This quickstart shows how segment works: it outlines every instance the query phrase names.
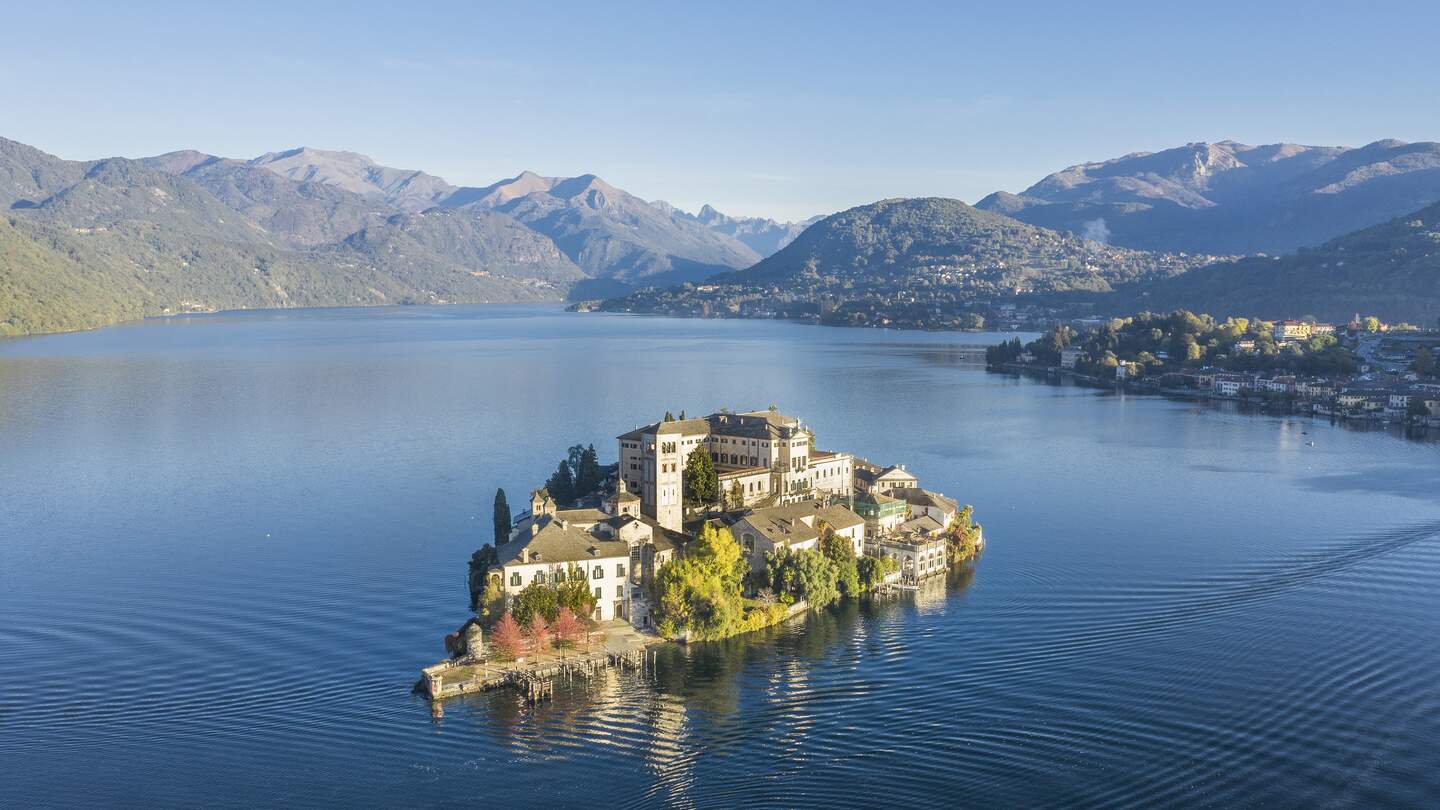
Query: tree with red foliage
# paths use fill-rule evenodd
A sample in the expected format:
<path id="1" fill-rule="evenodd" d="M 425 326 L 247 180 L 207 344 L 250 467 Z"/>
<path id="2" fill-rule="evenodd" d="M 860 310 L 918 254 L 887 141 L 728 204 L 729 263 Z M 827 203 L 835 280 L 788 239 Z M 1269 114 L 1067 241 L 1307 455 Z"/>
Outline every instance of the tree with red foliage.
<path id="1" fill-rule="evenodd" d="M 552 627 L 557 641 L 560 646 L 571 646 L 575 642 L 582 630 L 581 624 L 572 611 L 567 607 L 562 607 L 559 611 L 557 618 Z"/>
<path id="2" fill-rule="evenodd" d="M 503 656 L 511 660 L 519 658 L 524 649 L 524 641 L 519 624 L 510 613 L 506 612 L 502 616 L 493 629 L 491 635 L 491 641 L 493 646 L 500 650 Z"/>
<path id="3" fill-rule="evenodd" d="M 547 647 L 550 636 L 550 629 L 544 618 L 540 613 L 536 612 L 532 617 L 528 630 L 533 650 L 538 654 Z"/>

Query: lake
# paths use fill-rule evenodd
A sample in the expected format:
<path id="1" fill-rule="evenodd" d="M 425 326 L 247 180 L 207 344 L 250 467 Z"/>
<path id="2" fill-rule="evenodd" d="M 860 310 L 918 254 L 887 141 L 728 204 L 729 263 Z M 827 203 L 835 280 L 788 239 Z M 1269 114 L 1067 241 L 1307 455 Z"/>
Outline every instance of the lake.
<path id="1" fill-rule="evenodd" d="M 234 313 L 150 321 L 77 334 L 0 341 L 0 806 L 867 806 L 1435 806 L 1440 779 L 1440 446 L 1303 418 L 1239 414 L 1228 408 L 1059 386 L 983 371 L 952 350 L 1003 336 L 834 329 L 771 321 L 689 320 L 570 314 L 548 307 L 480 306 Z M 616 435 L 662 414 L 773 405 L 806 420 L 821 447 L 907 465 L 927 486 L 974 505 L 990 544 L 976 568 L 905 599 L 843 604 L 784 627 L 716 644 L 662 648 L 655 670 L 558 685 L 554 702 L 526 708 L 507 690 L 446 702 L 440 717 L 410 689 L 420 669 L 444 656 L 441 638 L 467 618 L 466 559 L 490 534 L 490 505 L 497 486 L 520 504 L 575 442 L 592 443 L 613 463 Z"/>

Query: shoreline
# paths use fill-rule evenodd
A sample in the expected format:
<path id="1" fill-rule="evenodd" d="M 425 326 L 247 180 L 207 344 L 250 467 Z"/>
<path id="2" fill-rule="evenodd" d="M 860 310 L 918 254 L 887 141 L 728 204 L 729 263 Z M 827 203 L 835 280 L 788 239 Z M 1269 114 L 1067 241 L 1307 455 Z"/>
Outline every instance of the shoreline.
<path id="1" fill-rule="evenodd" d="M 624 650 L 612 650 L 602 642 L 601 650 L 572 648 L 569 656 L 552 650 L 528 662 L 526 656 L 511 661 L 446 659 L 423 669 L 412 690 L 424 694 L 431 704 L 433 714 L 442 715 L 444 700 L 510 686 L 515 688 L 531 704 L 553 697 L 553 680 L 562 677 L 570 681 L 577 677 L 588 678 L 611 668 L 643 672 L 655 664 L 651 649 L 668 645 L 688 646 L 723 642 L 752 635 L 787 623 L 830 606 L 811 606 L 807 600 L 801 599 L 789 604 L 772 622 L 717 638 L 692 640 L 686 635 L 672 639 L 624 627 L 638 639 L 638 645 Z M 915 593 L 929 582 L 948 578 L 952 571 L 974 565 L 983 553 L 985 542 L 983 530 L 978 535 L 974 552 L 952 558 L 943 573 L 927 577 L 916 583 L 901 584 L 897 575 L 861 594 L 839 599 L 873 600 L 879 598 L 896 598 L 906 593 Z"/>
<path id="2" fill-rule="evenodd" d="M 1440 428 L 1440 418 L 1430 417 L 1425 422 L 1411 423 L 1371 415 L 1353 416 L 1329 407 L 1318 411 L 1322 404 L 1310 402 L 1308 410 L 1293 402 L 1277 407 L 1271 407 L 1271 402 L 1262 398 L 1241 396 L 1227 396 L 1198 390 L 1169 388 L 1126 381 L 1112 381 L 1057 367 L 1037 367 L 1014 363 L 1003 363 L 998 365 L 986 365 L 986 372 L 1032 376 L 1052 385 L 1057 383 L 1047 378 L 1072 381 L 1088 387 L 1104 390 L 1119 390 L 1129 394 L 1160 397 L 1212 404 L 1235 403 L 1243 412 L 1277 416 L 1296 416 L 1314 419 L 1325 418 L 1331 422 L 1354 426 L 1369 426 L 1391 432 L 1398 428 L 1403 434 L 1415 430 L 1421 431 L 1422 437 L 1403 436 L 1412 440 L 1425 440 L 1430 434 L 1432 428 Z"/>

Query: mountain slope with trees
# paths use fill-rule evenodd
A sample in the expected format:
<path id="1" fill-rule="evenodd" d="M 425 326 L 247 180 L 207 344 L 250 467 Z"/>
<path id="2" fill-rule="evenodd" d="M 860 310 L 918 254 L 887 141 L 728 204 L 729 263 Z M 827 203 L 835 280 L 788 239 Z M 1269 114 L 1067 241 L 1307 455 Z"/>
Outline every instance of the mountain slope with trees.
<path id="1" fill-rule="evenodd" d="M 745 270 L 715 278 L 717 283 L 750 284 L 808 281 L 825 288 L 873 286 L 950 286 L 987 294 L 1071 290 L 1108 291 L 1113 285 L 1180 273 L 1201 262 L 1200 258 L 1155 254 L 1115 247 L 1064 233 L 1040 228 L 951 199 L 939 198 L 888 199 L 832 215 L 812 226 L 781 251 Z"/>
<path id="2" fill-rule="evenodd" d="M 1102 304 L 1109 311 L 1166 311 L 1180 307 L 1211 312 L 1221 316 L 1260 313 L 1275 317 L 1309 315 L 1335 322 L 1347 321 L 1355 312 L 1373 313 L 1387 319 L 1434 325 L 1440 317 L 1440 203 L 1284 257 L 1251 257 L 1208 265 L 1179 277 L 1126 290 Z"/>

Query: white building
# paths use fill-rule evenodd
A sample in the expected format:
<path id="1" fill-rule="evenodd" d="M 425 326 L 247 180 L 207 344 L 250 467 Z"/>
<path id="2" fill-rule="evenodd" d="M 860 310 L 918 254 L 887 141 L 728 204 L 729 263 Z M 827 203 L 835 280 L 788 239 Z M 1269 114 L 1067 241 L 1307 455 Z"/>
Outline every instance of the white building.
<path id="1" fill-rule="evenodd" d="M 603 500 L 604 509 L 559 509 L 543 490 L 532 492 L 531 511 L 516 524 L 508 542 L 498 549 L 499 561 L 487 574 L 490 581 L 499 584 L 508 601 L 526 587 L 535 584 L 554 586 L 582 577 L 595 595 L 596 605 L 592 618 L 598 621 L 628 620 L 640 627 L 650 624 L 648 585 L 661 565 L 674 558 L 686 537 L 661 526 L 654 520 L 639 514 L 639 501 L 619 480 L 615 491 Z"/>
<path id="2" fill-rule="evenodd" d="M 619 435 L 619 473 L 629 490 L 639 495 L 642 513 L 652 517 L 667 529 L 679 531 L 684 520 L 684 491 L 683 472 L 688 456 L 698 448 L 709 453 L 720 477 L 722 497 L 730 497 L 738 485 L 743 505 L 796 502 L 821 495 L 848 496 L 853 490 L 853 457 L 845 453 L 819 451 L 812 448 L 813 435 L 796 419 L 771 410 L 740 413 L 719 412 L 702 418 L 662 421 Z"/>

